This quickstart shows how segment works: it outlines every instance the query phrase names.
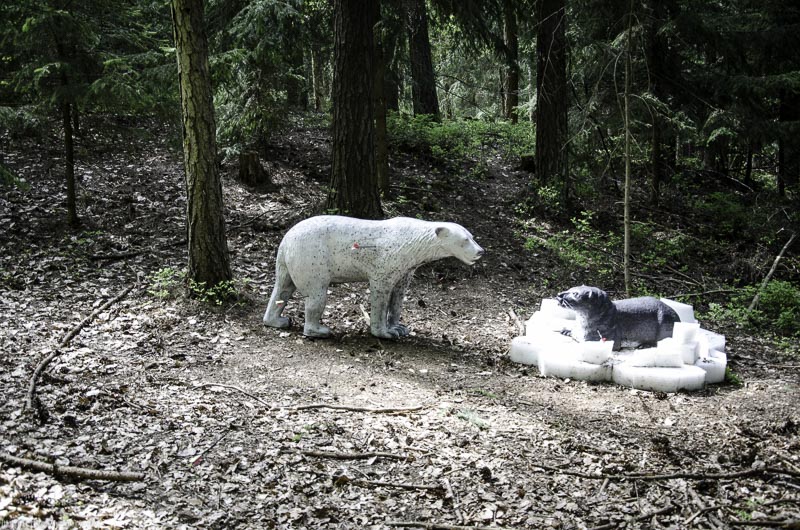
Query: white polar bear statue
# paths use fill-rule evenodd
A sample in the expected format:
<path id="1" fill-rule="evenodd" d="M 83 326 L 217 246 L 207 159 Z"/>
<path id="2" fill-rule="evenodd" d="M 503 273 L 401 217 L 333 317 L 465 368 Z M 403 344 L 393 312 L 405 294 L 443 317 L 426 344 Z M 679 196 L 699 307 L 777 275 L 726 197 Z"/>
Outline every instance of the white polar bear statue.
<path id="1" fill-rule="evenodd" d="M 465 228 L 455 223 L 425 221 L 402 217 L 376 221 L 337 216 L 316 216 L 300 222 L 287 232 L 279 246 L 277 255 L 275 285 L 263 319 L 265 325 L 280 328 L 289 327 L 289 319 L 281 316 L 287 302 L 295 291 L 299 290 L 305 297 L 305 316 L 304 335 L 312 337 L 328 337 L 332 332 L 320 322 L 326 304 L 327 290 L 330 284 L 349 282 L 369 282 L 370 294 L 370 329 L 374 336 L 391 339 L 408 335 L 408 330 L 399 321 L 405 291 L 416 268 L 425 263 L 448 257 L 454 257 L 469 265 L 473 264 L 485 253 Z"/>

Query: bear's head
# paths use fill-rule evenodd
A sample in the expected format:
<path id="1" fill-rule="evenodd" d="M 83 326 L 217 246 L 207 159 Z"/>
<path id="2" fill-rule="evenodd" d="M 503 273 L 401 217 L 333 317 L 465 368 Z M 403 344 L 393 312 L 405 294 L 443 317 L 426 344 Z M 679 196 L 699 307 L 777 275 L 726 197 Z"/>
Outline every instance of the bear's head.
<path id="1" fill-rule="evenodd" d="M 455 223 L 439 223 L 435 231 L 436 237 L 438 242 L 448 255 L 452 256 L 469 265 L 474 264 L 484 253 L 484 249 L 477 244 L 471 234 L 463 227 Z"/>
<path id="2" fill-rule="evenodd" d="M 599 288 L 582 285 L 569 289 L 558 294 L 556 298 L 560 306 L 575 310 L 580 313 L 590 313 L 601 312 L 609 306 L 613 306 L 613 304 L 605 292 Z"/>

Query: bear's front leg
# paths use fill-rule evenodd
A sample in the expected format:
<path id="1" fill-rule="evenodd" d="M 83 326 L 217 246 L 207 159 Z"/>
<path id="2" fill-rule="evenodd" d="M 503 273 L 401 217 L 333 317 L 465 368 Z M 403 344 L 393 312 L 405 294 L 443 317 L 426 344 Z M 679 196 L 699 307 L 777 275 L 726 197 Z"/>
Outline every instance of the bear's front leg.
<path id="1" fill-rule="evenodd" d="M 379 338 L 394 339 L 398 338 L 400 335 L 399 331 L 391 329 L 388 324 L 388 319 L 389 305 L 391 298 L 391 290 L 392 284 L 381 281 L 370 280 L 370 328 L 371 334 Z"/>
<path id="2" fill-rule="evenodd" d="M 388 309 L 388 316 L 387 320 L 388 328 L 397 332 L 399 336 L 406 336 L 410 334 L 407 327 L 399 322 L 402 309 L 403 301 L 406 289 L 410 282 L 413 272 L 411 271 L 398 281 L 391 293 Z"/>
<path id="3" fill-rule="evenodd" d="M 331 336 L 331 330 L 320 322 L 326 304 L 327 296 L 327 285 L 323 289 L 317 289 L 316 293 L 308 296 L 305 301 L 305 321 L 303 335 L 310 337 L 325 338 Z"/>

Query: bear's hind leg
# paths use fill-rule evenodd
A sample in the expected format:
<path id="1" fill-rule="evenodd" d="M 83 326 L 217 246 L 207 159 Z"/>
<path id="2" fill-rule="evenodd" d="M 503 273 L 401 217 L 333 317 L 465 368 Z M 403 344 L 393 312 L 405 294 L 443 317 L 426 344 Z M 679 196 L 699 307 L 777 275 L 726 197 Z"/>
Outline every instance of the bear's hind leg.
<path id="1" fill-rule="evenodd" d="M 281 262 L 282 258 L 279 255 L 276 265 L 276 274 L 275 285 L 263 318 L 263 323 L 268 326 L 279 328 L 285 328 L 290 326 L 290 319 L 286 317 L 281 316 L 286 305 L 296 289 L 294 283 L 285 267 Z"/>
<path id="2" fill-rule="evenodd" d="M 370 281 L 370 330 L 372 335 L 380 338 L 395 339 L 400 336 L 400 332 L 390 327 L 388 322 L 389 306 L 392 294 L 390 286 L 388 289 L 386 284 L 382 282 Z"/>

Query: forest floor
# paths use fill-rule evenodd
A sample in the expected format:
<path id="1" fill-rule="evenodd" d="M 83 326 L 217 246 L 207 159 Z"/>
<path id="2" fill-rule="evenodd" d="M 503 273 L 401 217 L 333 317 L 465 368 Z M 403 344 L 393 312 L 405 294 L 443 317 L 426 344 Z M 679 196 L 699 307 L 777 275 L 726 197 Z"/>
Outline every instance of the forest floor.
<path id="1" fill-rule="evenodd" d="M 275 251 L 284 231 L 324 198 L 329 137 L 323 128 L 299 127 L 270 145 L 268 166 L 278 189 L 262 192 L 240 186 L 228 169 L 223 181 L 232 264 L 242 295 L 237 303 L 217 307 L 187 298 L 171 271 L 186 268 L 182 158 L 162 125 L 106 125 L 101 133 L 88 128 L 77 143 L 81 230 L 66 228 L 58 138 L 10 140 L 5 162 L 30 184 L 30 189 L 0 189 L 0 454 L 73 466 L 145 473 L 142 482 L 99 481 L 35 472 L 0 461 L 0 528 L 563 528 L 728 528 L 738 525 L 785 527 L 800 520 L 800 373 L 796 362 L 760 338 L 725 329 L 730 365 L 743 384 L 712 385 L 700 392 L 667 394 L 539 376 L 535 369 L 510 362 L 506 351 L 519 326 L 511 312 L 526 320 L 541 300 L 582 281 L 580 273 L 524 248 L 525 237 L 513 211 L 529 177 L 498 158 L 489 159 L 489 175 L 477 181 L 446 173 L 435 175 L 422 159 L 403 154 L 391 162 L 397 196 L 386 205 L 389 213 L 460 222 L 488 252 L 473 268 L 449 259 L 421 267 L 412 283 L 403 317 L 413 335 L 395 342 L 370 337 L 364 316 L 369 304 L 364 284 L 332 286 L 325 321 L 335 331 L 333 340 L 312 340 L 302 337 L 302 301 L 295 297 L 287 309 L 295 324 L 288 330 L 265 328 L 260 321 L 272 287 Z M 59 353 L 39 379 L 36 410 L 22 412 L 36 363 L 57 349 Z M 132 286 L 134 290 L 96 316 L 62 348 L 63 337 L 102 304 Z M 545 282 L 557 268 L 563 283 Z"/>

